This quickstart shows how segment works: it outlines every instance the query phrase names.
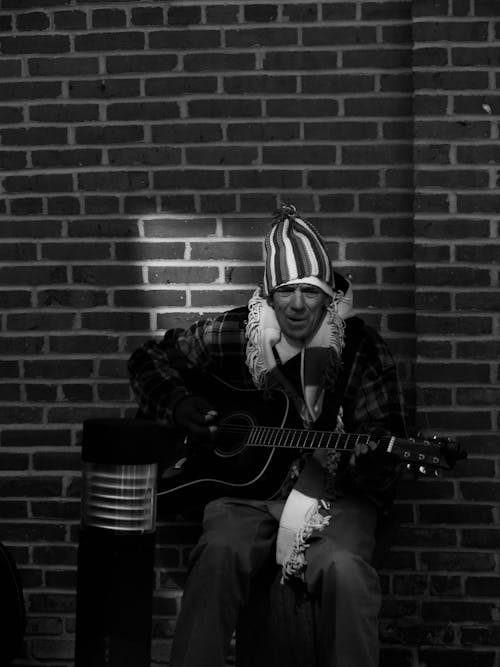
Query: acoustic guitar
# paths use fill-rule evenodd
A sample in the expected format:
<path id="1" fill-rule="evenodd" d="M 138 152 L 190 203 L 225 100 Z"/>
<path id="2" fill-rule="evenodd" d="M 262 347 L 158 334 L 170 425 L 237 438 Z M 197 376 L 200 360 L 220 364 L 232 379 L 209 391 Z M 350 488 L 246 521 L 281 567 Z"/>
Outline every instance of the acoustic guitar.
<path id="1" fill-rule="evenodd" d="M 198 379 L 194 392 L 207 398 L 218 412 L 220 419 L 212 443 L 191 443 L 186 439 L 183 454 L 165 469 L 159 482 L 158 497 L 182 503 L 194 498 L 205 501 L 225 495 L 261 499 L 272 499 L 278 495 L 288 474 L 291 463 L 301 453 L 308 450 L 325 449 L 349 452 L 359 443 L 367 443 L 374 438 L 368 434 L 348 433 L 300 428 L 298 419 L 287 395 L 283 391 L 273 390 L 271 400 L 259 390 L 237 388 L 214 375 L 205 374 Z M 416 466 L 423 472 L 427 469 L 451 469 L 457 460 L 466 458 L 466 453 L 452 439 L 407 439 L 393 436 L 380 438 L 377 442 L 377 451 L 391 453 L 407 464 Z"/>

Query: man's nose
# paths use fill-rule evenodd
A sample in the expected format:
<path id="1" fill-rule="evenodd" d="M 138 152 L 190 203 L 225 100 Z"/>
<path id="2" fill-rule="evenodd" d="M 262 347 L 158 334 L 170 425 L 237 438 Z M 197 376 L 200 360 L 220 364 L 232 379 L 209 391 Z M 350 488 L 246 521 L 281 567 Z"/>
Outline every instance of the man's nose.
<path id="1" fill-rule="evenodd" d="M 293 293 L 292 300 L 291 304 L 293 308 L 298 310 L 303 308 L 304 306 L 304 296 L 300 287 L 297 287 L 294 291 Z"/>

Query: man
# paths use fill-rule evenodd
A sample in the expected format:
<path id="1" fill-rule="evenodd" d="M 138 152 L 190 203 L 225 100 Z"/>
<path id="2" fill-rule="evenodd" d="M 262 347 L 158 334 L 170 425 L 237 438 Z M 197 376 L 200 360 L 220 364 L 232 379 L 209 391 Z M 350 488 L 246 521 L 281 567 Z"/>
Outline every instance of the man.
<path id="1" fill-rule="evenodd" d="M 160 343 L 149 342 L 133 354 L 129 364 L 132 386 L 142 411 L 160 423 L 176 426 L 206 447 L 217 432 L 219 415 L 213 406 L 214 396 L 201 396 L 184 382 L 192 368 L 204 369 L 236 387 L 262 389 L 266 398 L 278 389 L 286 395 L 304 430 L 313 428 L 367 434 L 351 455 L 342 455 L 330 449 L 304 453 L 294 461 L 280 495 L 271 499 L 220 498 L 206 505 L 201 539 L 193 551 L 171 655 L 171 667 L 224 667 L 226 653 L 242 606 L 248 598 L 251 581 L 273 559 L 281 565 L 284 585 L 298 579 L 319 602 L 318 650 L 322 667 L 375 667 L 378 663 L 378 617 L 380 598 L 378 577 L 371 564 L 378 515 L 389 506 L 400 469 L 390 453 L 376 451 L 376 440 L 385 435 L 404 435 L 403 411 L 394 361 L 381 337 L 350 312 L 351 289 L 348 282 L 332 270 L 325 244 L 313 227 L 299 216 L 294 206 L 286 205 L 280 209 L 265 240 L 264 285 L 253 294 L 247 307 L 235 309 L 212 320 L 202 319 L 187 330 L 169 330 Z"/>

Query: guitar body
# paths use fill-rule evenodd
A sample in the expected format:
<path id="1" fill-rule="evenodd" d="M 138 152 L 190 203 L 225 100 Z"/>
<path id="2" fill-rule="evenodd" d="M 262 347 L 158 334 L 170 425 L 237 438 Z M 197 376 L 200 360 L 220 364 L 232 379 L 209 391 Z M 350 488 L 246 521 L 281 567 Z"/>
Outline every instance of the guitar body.
<path id="1" fill-rule="evenodd" d="M 297 450 L 252 446 L 246 446 L 245 441 L 249 429 L 260 426 L 283 427 L 297 422 L 287 396 L 282 391 L 274 391 L 271 398 L 267 399 L 260 390 L 244 390 L 236 388 L 215 376 L 202 375 L 190 385 L 196 384 L 195 392 L 207 398 L 219 414 L 219 430 L 213 443 L 192 444 L 187 446 L 185 458 L 167 468 L 162 475 L 159 485 L 159 497 L 171 507 L 176 508 L 204 504 L 215 497 L 230 496 L 264 499 L 270 499 L 278 494 L 288 473 L 289 467 L 298 454 Z"/>

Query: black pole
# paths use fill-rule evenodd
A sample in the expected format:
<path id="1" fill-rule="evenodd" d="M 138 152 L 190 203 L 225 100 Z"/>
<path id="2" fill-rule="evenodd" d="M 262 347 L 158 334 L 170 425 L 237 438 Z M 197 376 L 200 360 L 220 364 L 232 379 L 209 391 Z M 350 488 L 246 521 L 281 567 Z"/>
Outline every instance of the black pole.
<path id="1" fill-rule="evenodd" d="M 77 584 L 75 667 L 149 667 L 151 658 L 152 600 L 154 573 L 154 551 L 156 539 L 156 489 L 158 453 L 161 445 L 165 446 L 165 430 L 152 423 L 127 419 L 92 419 L 84 422 L 82 444 L 83 475 L 82 520 L 79 538 Z"/>

